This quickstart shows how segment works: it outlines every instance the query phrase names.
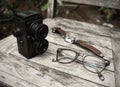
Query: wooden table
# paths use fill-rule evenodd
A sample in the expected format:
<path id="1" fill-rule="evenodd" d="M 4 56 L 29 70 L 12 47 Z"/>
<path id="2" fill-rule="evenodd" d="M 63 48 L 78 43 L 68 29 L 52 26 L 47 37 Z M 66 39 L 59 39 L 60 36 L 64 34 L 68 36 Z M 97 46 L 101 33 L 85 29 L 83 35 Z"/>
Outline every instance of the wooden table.
<path id="1" fill-rule="evenodd" d="M 111 28 L 101 26 L 97 25 L 89 24 L 72 20 L 65 19 L 61 18 L 56 18 L 52 19 L 45 19 L 43 22 L 49 26 L 49 33 L 47 37 L 48 41 L 50 42 L 49 45 L 47 52 L 42 55 L 39 55 L 31 59 L 27 59 L 22 56 L 18 53 L 17 48 L 16 38 L 12 36 L 10 36 L 0 41 L 0 81 L 4 82 L 14 87 L 115 87 L 115 83 L 113 57 L 112 50 L 114 51 L 112 47 L 111 30 Z M 54 59 L 56 55 L 56 52 L 57 48 L 68 48 L 73 49 L 79 52 L 84 52 L 85 54 L 89 54 L 94 55 L 89 51 L 69 43 L 65 42 L 59 35 L 55 34 L 52 33 L 51 28 L 57 26 L 58 26 L 65 30 L 78 39 L 84 40 L 85 41 L 93 46 L 97 48 L 105 55 L 106 59 L 110 60 L 111 62 L 110 66 L 105 70 L 101 73 L 105 76 L 105 81 L 101 81 L 98 77 L 99 76 L 88 71 L 80 64 L 73 63 L 66 65 L 55 62 L 52 62 L 52 59 Z"/>

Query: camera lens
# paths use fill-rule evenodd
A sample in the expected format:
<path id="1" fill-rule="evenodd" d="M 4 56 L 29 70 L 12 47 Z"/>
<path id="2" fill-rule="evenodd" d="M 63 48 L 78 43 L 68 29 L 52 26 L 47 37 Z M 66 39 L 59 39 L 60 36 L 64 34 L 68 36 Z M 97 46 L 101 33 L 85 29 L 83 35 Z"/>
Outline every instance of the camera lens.
<path id="1" fill-rule="evenodd" d="M 48 41 L 45 39 L 42 40 L 38 42 L 35 42 L 34 46 L 35 46 L 36 53 L 42 54 L 43 53 L 47 50 L 48 46 Z"/>
<path id="2" fill-rule="evenodd" d="M 32 36 L 36 38 L 35 39 L 39 40 L 46 37 L 48 33 L 48 29 L 47 25 L 43 24 L 33 23 L 30 25 L 30 31 L 29 31 Z"/>

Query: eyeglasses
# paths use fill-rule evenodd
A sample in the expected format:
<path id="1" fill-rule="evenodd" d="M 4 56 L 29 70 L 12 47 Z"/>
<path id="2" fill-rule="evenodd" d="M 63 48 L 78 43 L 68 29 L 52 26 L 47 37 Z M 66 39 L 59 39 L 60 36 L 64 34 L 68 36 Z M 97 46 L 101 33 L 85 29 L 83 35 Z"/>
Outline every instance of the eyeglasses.
<path id="1" fill-rule="evenodd" d="M 98 74 L 98 78 L 99 77 L 101 81 L 104 81 L 105 78 L 104 77 L 101 73 L 106 67 L 110 65 L 110 61 L 103 58 L 90 55 L 86 55 L 82 53 L 79 53 L 73 50 L 69 49 L 58 48 L 57 51 L 56 59 L 51 60 L 54 62 L 58 62 L 64 64 L 68 64 L 74 62 L 82 64 L 84 67 L 84 68 L 93 73 Z M 82 58 L 79 58 L 80 57 Z"/>

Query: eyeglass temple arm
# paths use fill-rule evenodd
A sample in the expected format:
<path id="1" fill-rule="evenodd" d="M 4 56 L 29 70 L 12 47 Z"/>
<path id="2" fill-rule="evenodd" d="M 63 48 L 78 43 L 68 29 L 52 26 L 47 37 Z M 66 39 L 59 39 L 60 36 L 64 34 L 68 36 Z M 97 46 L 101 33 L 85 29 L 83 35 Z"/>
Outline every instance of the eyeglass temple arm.
<path id="1" fill-rule="evenodd" d="M 105 77 L 100 73 L 98 73 L 98 76 L 101 81 L 104 81 L 105 79 Z"/>
<path id="2" fill-rule="evenodd" d="M 81 40 L 77 40 L 73 43 L 75 44 L 82 47 L 87 49 L 91 51 L 95 54 L 100 57 L 104 57 L 104 56 L 101 51 L 94 47 L 86 43 L 85 41 Z"/>
<path id="3" fill-rule="evenodd" d="M 102 72 L 96 71 L 98 72 L 98 76 L 101 81 L 104 81 L 105 77 L 100 73 Z M 83 64 L 83 61 L 81 61 L 77 59 L 75 62 L 78 63 Z M 93 68 L 89 63 L 88 66 Z M 97 69 L 96 68 L 96 70 L 97 70 Z"/>

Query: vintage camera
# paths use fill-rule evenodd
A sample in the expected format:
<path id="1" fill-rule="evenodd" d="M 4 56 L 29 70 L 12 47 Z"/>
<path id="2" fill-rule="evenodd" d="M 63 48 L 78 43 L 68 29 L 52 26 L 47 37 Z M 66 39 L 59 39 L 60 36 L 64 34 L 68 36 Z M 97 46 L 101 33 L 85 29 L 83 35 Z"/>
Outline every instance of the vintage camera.
<path id="1" fill-rule="evenodd" d="M 48 46 L 48 44 L 49 44 L 47 40 L 45 39 L 48 34 L 48 29 L 47 25 L 43 24 L 43 22 L 42 15 L 40 13 L 33 11 L 26 11 L 22 12 L 18 12 L 14 15 L 14 19 L 15 29 L 13 30 L 13 34 L 17 39 L 18 49 L 19 53 L 23 55 L 24 57 L 28 58 L 28 59 L 33 57 L 37 55 L 38 54 L 42 54 L 47 50 Z"/>

